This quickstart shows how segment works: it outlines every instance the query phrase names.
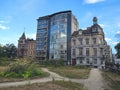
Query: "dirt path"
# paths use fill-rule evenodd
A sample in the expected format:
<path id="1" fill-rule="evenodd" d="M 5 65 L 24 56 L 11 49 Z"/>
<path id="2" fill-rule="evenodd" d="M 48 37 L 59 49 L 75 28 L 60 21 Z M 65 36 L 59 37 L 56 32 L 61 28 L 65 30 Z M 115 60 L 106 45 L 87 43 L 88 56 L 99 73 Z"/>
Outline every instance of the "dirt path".
<path id="1" fill-rule="evenodd" d="M 85 80 L 84 84 L 86 89 L 89 90 L 105 90 L 106 89 L 106 85 L 102 77 L 101 73 L 99 69 L 94 69 L 94 68 L 90 71 L 90 75 L 89 78 Z M 107 90 L 108 90 L 108 89 L 107 88 Z"/>
<path id="2" fill-rule="evenodd" d="M 90 75 L 88 79 L 71 79 L 63 77 L 53 72 L 52 72 L 45 68 L 42 68 L 43 71 L 50 73 L 50 76 L 45 78 L 37 79 L 22 81 L 14 82 L 10 82 L 0 83 L 0 87 L 4 87 L 17 86 L 26 85 L 35 83 L 39 83 L 51 81 L 54 79 L 55 80 L 60 80 L 69 81 L 69 80 L 73 82 L 80 83 L 84 84 L 85 88 L 85 89 L 90 90 L 107 90 L 104 88 L 106 88 L 104 81 L 99 70 L 100 69 L 93 69 L 90 71 Z M 108 90 L 110 89 L 106 89 Z"/>

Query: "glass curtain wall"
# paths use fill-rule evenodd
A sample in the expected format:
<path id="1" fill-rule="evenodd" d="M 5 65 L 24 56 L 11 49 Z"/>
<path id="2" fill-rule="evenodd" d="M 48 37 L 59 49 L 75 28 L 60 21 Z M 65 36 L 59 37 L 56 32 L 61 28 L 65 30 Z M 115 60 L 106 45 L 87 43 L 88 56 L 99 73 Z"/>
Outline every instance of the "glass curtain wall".
<path id="1" fill-rule="evenodd" d="M 36 57 L 38 57 L 41 61 L 41 59 L 44 60 L 46 56 L 45 57 L 46 53 L 46 46 L 47 42 L 46 44 L 47 38 L 46 39 L 47 35 L 47 20 L 43 20 L 45 19 L 41 20 L 38 20 L 38 24 L 37 28 L 38 26 L 37 31 L 37 35 L 36 42 L 37 40 L 36 45 Z"/>
<path id="2" fill-rule="evenodd" d="M 58 14 L 51 17 L 50 28 L 50 57 L 48 58 L 53 59 L 60 59 L 60 58 L 64 60 L 67 59 L 67 52 L 66 54 L 67 50 L 67 13 L 60 13 L 62 14 Z"/>

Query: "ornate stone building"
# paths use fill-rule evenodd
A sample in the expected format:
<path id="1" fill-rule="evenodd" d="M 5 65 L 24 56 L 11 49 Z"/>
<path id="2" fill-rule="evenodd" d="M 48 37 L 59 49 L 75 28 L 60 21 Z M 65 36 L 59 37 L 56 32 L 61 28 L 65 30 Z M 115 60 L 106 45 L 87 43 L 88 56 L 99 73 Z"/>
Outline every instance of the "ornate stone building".
<path id="1" fill-rule="evenodd" d="M 104 58 L 109 62 L 113 62 L 112 58 L 113 60 L 112 50 L 110 46 L 108 45 L 106 46 L 105 46 L 104 50 L 105 54 L 104 52 Z"/>
<path id="2" fill-rule="evenodd" d="M 26 39 L 25 33 L 24 32 L 20 38 L 19 37 L 18 44 L 18 52 L 17 53 L 18 57 L 25 58 L 23 57 L 28 57 L 35 58 L 35 51 L 36 45 L 36 41 L 32 39 Z"/>
<path id="3" fill-rule="evenodd" d="M 80 65 L 78 64 L 83 65 L 92 65 L 96 67 L 98 67 L 104 63 L 104 59 L 102 58 L 104 58 L 105 50 L 104 50 L 107 45 L 106 40 L 105 42 L 105 37 L 102 27 L 96 22 L 98 21 L 96 17 L 94 17 L 93 20 L 93 24 L 90 28 L 89 26 L 86 30 L 79 29 L 78 31 L 74 31 L 72 35 L 71 42 L 71 62 L 74 66 L 74 64 Z"/>

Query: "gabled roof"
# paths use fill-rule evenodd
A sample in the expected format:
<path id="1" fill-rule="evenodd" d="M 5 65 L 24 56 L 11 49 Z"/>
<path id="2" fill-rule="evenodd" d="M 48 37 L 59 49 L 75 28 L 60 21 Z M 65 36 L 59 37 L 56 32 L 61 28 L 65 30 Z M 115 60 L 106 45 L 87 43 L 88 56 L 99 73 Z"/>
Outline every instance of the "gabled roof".
<path id="1" fill-rule="evenodd" d="M 26 39 L 25 32 L 23 32 L 22 37 L 21 35 L 20 39 Z"/>

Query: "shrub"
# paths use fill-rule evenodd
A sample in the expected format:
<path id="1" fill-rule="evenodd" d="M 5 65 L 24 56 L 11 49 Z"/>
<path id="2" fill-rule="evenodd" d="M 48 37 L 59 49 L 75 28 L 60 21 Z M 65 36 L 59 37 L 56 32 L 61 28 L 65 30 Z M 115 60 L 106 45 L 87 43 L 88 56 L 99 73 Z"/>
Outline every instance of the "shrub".
<path id="1" fill-rule="evenodd" d="M 4 72 L 0 72 L 0 76 L 4 77 L 2 76 L 4 76 Z"/>
<path id="2" fill-rule="evenodd" d="M 43 76 L 47 73 L 44 73 L 41 69 L 37 69 L 36 65 L 35 64 L 31 64 L 27 63 L 21 64 L 17 62 L 16 63 L 12 63 L 9 67 L 9 69 L 8 69 L 4 72 L 0 72 L 0 76 L 8 78 L 10 77 L 11 79 L 11 77 L 14 78 L 26 78 L 24 79 L 30 78 L 36 76 Z"/>

